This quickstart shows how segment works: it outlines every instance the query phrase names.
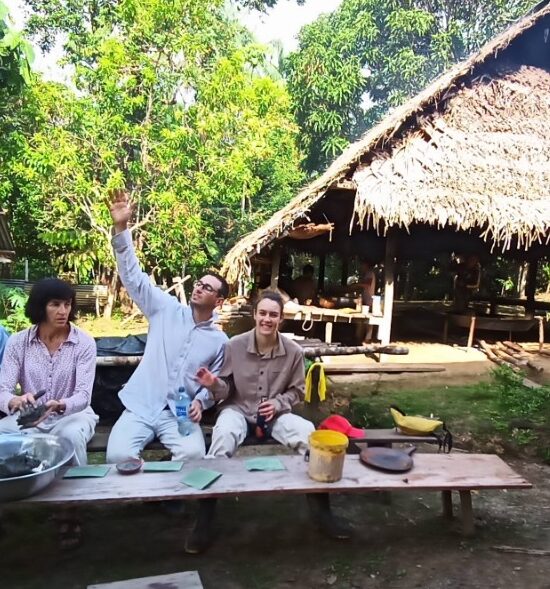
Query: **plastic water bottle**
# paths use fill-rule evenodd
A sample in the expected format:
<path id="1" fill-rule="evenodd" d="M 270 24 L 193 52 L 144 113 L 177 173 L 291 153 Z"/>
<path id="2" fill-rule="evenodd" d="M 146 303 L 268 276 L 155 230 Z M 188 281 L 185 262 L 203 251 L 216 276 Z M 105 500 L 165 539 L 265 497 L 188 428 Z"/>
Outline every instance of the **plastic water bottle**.
<path id="1" fill-rule="evenodd" d="M 180 387 L 177 393 L 175 403 L 176 415 L 179 433 L 183 436 L 187 436 L 191 433 L 193 425 L 189 417 L 189 411 L 191 400 L 184 387 Z"/>

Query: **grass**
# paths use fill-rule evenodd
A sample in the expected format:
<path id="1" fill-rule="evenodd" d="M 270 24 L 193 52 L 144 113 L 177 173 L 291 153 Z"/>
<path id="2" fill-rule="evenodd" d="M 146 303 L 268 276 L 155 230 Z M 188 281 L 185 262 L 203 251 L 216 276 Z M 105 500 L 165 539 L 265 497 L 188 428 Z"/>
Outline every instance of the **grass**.
<path id="1" fill-rule="evenodd" d="M 351 419 L 362 427 L 379 428 L 392 427 L 394 423 L 389 411 L 389 405 L 395 404 L 408 414 L 415 415 L 433 416 L 466 429 L 480 430 L 484 429 L 498 410 L 498 401 L 489 389 L 480 385 L 450 386 L 390 392 L 376 392 L 368 395 L 354 398 L 350 405 Z"/>
<path id="2" fill-rule="evenodd" d="M 121 317 L 115 316 L 109 319 L 92 315 L 85 315 L 78 318 L 76 325 L 88 333 L 93 337 L 122 336 L 133 335 L 147 333 L 148 329 L 148 322 L 142 317 L 128 321 Z"/>
<path id="3" fill-rule="evenodd" d="M 458 445 L 470 450 L 533 455 L 550 463 L 550 424 L 546 418 L 550 413 L 550 390 L 546 387 L 535 390 L 524 387 L 521 383 L 521 377 L 506 369 L 499 368 L 494 371 L 492 381 L 472 385 L 427 387 L 422 389 L 363 393 L 352 397 L 349 408 L 350 420 L 358 426 L 372 428 L 385 428 L 394 426 L 389 410 L 391 404 L 398 405 L 406 414 L 438 417 L 444 421 L 452 432 Z"/>

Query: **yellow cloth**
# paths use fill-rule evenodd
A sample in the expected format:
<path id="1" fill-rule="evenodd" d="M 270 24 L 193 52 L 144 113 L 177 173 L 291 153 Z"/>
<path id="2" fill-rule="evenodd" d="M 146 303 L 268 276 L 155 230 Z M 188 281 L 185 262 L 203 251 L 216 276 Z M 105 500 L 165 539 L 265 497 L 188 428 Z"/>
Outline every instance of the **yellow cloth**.
<path id="1" fill-rule="evenodd" d="M 312 397 L 313 381 L 313 377 L 312 372 L 314 368 L 319 367 L 319 377 L 317 391 L 320 401 L 324 401 L 326 396 L 326 392 L 327 386 L 323 363 L 319 362 L 314 362 L 310 367 L 306 375 L 305 382 L 305 402 L 311 402 Z"/>

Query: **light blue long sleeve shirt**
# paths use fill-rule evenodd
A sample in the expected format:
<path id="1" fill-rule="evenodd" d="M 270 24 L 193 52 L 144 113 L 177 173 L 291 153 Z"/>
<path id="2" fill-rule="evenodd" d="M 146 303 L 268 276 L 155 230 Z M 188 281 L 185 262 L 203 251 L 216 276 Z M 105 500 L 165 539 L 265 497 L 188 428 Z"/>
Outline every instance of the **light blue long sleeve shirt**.
<path id="1" fill-rule="evenodd" d="M 0 363 L 2 362 L 4 351 L 8 340 L 10 336 L 9 332 L 1 325 L 0 326 Z"/>
<path id="2" fill-rule="evenodd" d="M 221 367 L 227 336 L 214 325 L 214 317 L 207 321 L 195 323 L 191 308 L 180 303 L 177 299 L 151 284 L 148 275 L 141 271 L 133 246 L 130 232 L 126 230 L 114 236 L 112 242 L 116 257 L 119 274 L 122 282 L 131 297 L 149 321 L 149 331 L 143 358 L 128 382 L 119 393 L 119 397 L 126 408 L 145 420 L 154 424 L 167 404 L 175 416 L 175 396 L 179 387 L 183 385 L 190 396 L 199 400 L 204 408 L 212 406 L 214 402 L 206 389 L 200 387 L 194 379 L 197 369 L 204 366 L 217 375 Z"/>

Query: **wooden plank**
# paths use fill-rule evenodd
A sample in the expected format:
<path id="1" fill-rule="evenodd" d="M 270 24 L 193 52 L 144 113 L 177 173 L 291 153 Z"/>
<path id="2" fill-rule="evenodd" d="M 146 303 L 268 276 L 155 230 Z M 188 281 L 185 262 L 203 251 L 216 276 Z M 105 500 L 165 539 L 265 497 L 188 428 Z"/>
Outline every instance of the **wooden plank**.
<path id="1" fill-rule="evenodd" d="M 375 444 L 388 444 L 401 443 L 405 444 L 428 443 L 437 443 L 437 439 L 433 436 L 414 436 L 403 434 L 395 428 L 384 428 L 380 429 L 364 429 L 365 437 L 363 438 L 353 438 L 353 442 L 358 444 L 365 443 L 368 445 Z"/>
<path id="2" fill-rule="evenodd" d="M 346 455 L 342 479 L 334 483 L 322 483 L 311 480 L 307 473 L 308 466 L 303 457 L 294 455 L 283 455 L 277 456 L 286 467 L 286 471 L 266 472 L 246 472 L 244 458 L 235 457 L 231 459 L 221 458 L 191 461 L 179 472 L 155 473 L 139 473 L 131 476 L 119 475 L 114 466 L 105 477 L 98 479 L 60 479 L 38 495 L 10 504 L 14 507 L 34 503 L 65 503 L 76 504 L 90 501 L 107 503 L 114 502 L 153 501 L 173 499 L 192 499 L 234 496 L 296 494 L 329 492 L 348 493 L 356 492 L 411 490 L 452 490 L 530 488 L 531 484 L 513 470 L 496 455 L 470 454 L 426 454 L 416 453 L 413 469 L 407 473 L 391 474 L 373 470 L 363 465 L 355 455 Z M 223 473 L 221 477 L 207 489 L 199 490 L 186 486 L 180 481 L 186 472 L 199 467 L 206 468 Z"/>
<path id="3" fill-rule="evenodd" d="M 324 363 L 325 374 L 339 374 L 362 373 L 404 373 L 427 372 L 442 372 L 447 369 L 443 366 L 439 365 L 417 364 L 386 363 L 368 364 L 357 364 L 333 365 Z"/>
<path id="4" fill-rule="evenodd" d="M 197 571 L 186 571 L 177 573 L 139 578 L 100 584 L 88 585 L 87 589 L 164 589 L 204 589 Z"/>

